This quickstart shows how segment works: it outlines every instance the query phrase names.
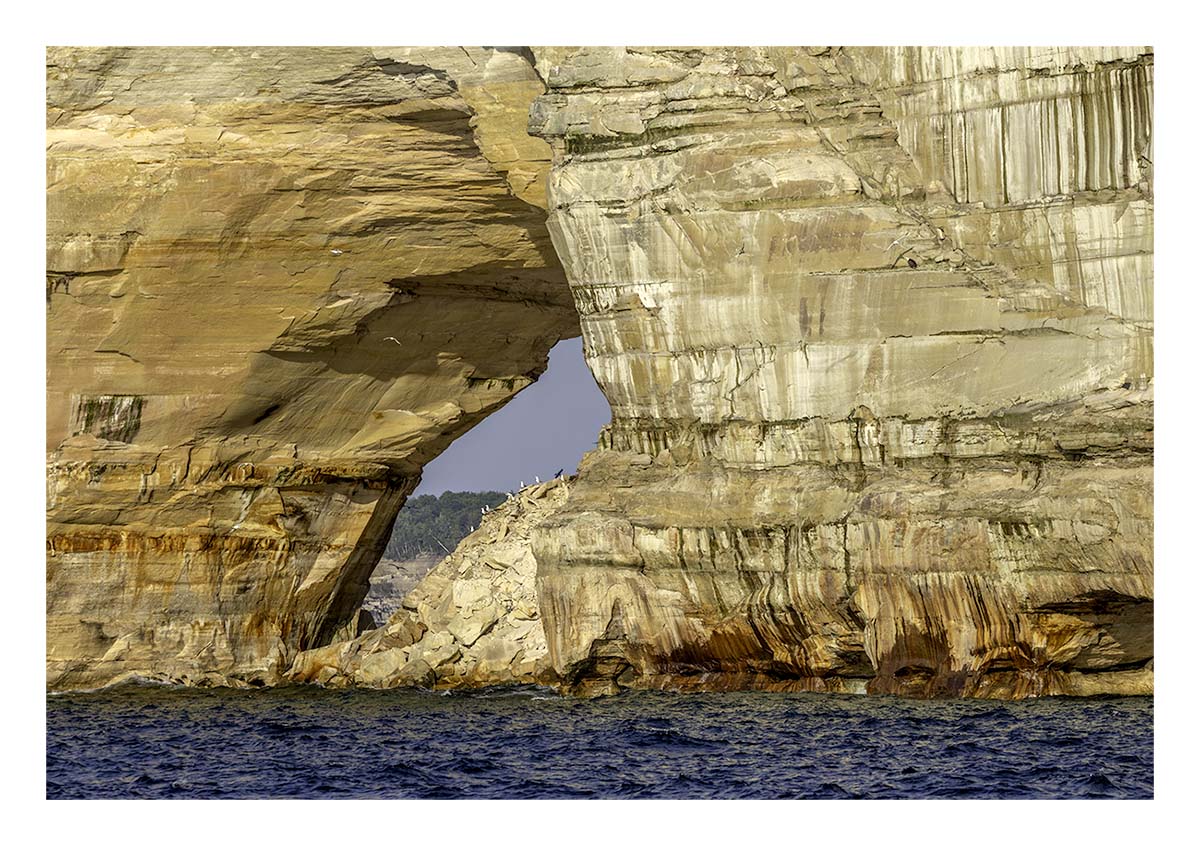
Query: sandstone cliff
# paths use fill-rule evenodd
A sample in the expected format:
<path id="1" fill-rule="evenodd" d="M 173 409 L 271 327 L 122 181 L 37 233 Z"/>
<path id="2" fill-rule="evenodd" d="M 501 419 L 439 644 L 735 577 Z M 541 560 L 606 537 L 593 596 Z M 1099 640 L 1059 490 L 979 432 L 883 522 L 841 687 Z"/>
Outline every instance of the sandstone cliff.
<path id="1" fill-rule="evenodd" d="M 581 694 L 635 687 L 762 688 L 992 696 L 1152 690 L 1153 226 L 1153 56 L 1149 48 L 900 48 L 172 49 L 52 49 L 48 55 L 48 684 L 90 687 L 133 673 L 187 681 L 274 683 L 284 678 L 377 685 L 551 679 Z M 427 601 L 360 638 L 357 610 L 394 515 L 430 458 L 540 374 L 552 343 L 577 332 L 614 417 L 563 499 L 521 525 L 536 562 L 511 563 L 513 584 L 475 591 L 487 562 L 464 553 L 416 589 Z M 536 594 L 538 611 L 517 617 L 500 597 Z M 520 659 L 504 626 L 532 622 Z M 472 650 L 489 635 L 507 663 Z M 496 611 L 489 633 L 464 628 Z"/>
<path id="2" fill-rule="evenodd" d="M 534 51 L 549 92 L 535 102 L 532 127 L 555 148 L 549 191 L 551 231 L 581 314 L 587 359 L 613 408 L 613 421 L 563 509 L 534 538 L 542 613 L 555 669 L 582 690 L 627 686 L 744 687 L 998 696 L 1150 690 L 1152 647 L 1152 57 L 1148 49 L 554 49 Z"/>
<path id="3" fill-rule="evenodd" d="M 544 87 L 523 56 L 498 49 L 52 49 L 47 54 L 48 682 L 53 687 L 89 687 L 134 671 L 189 681 L 213 675 L 273 682 L 299 651 L 325 642 L 354 616 L 397 510 L 430 458 L 540 375 L 552 344 L 580 331 L 567 288 L 544 226 L 545 143 L 525 133 L 529 103 Z"/>

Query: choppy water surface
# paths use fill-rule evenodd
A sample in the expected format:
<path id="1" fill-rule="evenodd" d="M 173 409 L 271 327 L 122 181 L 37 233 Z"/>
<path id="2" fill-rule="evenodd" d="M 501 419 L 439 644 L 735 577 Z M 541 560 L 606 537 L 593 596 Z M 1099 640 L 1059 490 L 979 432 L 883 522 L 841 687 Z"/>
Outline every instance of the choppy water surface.
<path id="1" fill-rule="evenodd" d="M 527 689 L 448 695 L 409 691 L 331 691 L 304 688 L 246 692 L 127 687 L 111 691 L 48 697 L 48 798 L 854 798 L 1152 798 L 1152 699 L 1044 699 L 1024 702 L 914 701 L 883 697 L 750 693 L 698 694 L 636 693 L 585 702 Z"/>

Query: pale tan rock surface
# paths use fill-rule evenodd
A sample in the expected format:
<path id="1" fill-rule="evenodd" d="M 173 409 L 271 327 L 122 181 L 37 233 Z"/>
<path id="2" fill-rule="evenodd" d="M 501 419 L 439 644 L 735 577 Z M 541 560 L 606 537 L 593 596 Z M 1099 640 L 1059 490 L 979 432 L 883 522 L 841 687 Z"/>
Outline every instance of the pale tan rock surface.
<path id="1" fill-rule="evenodd" d="M 751 687 L 995 696 L 1152 690 L 1152 56 L 1149 49 L 709 49 L 535 48 L 548 93 L 534 103 L 532 129 L 553 144 L 549 222 L 582 318 L 587 359 L 614 411 L 598 451 L 585 460 L 569 503 L 535 534 L 540 601 L 553 667 L 576 691 L 606 691 L 626 686 Z"/>
<path id="2" fill-rule="evenodd" d="M 536 565 L 529 538 L 537 525 L 557 512 L 568 501 L 570 486 L 564 478 L 525 488 L 483 516 L 479 528 L 468 536 L 407 595 L 400 610 L 382 628 L 347 641 L 299 654 L 288 680 L 334 686 L 389 687 L 418 686 L 452 689 L 505 684 L 553 684 L 558 678 L 551 671 L 536 589 Z"/>
<path id="3" fill-rule="evenodd" d="M 539 680 L 582 694 L 636 687 L 797 689 L 990 696 L 1151 692 L 1153 595 L 1152 54 L 1149 48 L 538 48 L 527 50 L 442 48 L 132 49 L 48 52 L 48 684 L 71 689 L 141 674 L 201 684 L 277 683 L 452 686 Z M 512 541 L 491 520 L 417 588 L 412 609 L 371 632 L 357 609 L 393 518 L 426 461 L 541 373 L 549 347 L 581 326 L 588 360 L 614 415 L 562 502 L 527 516 Z"/>
<path id="4" fill-rule="evenodd" d="M 524 131 L 529 103 L 544 87 L 521 54 L 494 50 L 379 48 L 53 49 L 47 51 L 48 685 L 87 688 L 132 672 L 173 679 L 275 680 L 299 651 L 325 642 L 353 618 L 396 512 L 428 459 L 538 376 L 555 341 L 578 334 L 578 321 L 544 225 L 541 191 L 549 149 Z"/>

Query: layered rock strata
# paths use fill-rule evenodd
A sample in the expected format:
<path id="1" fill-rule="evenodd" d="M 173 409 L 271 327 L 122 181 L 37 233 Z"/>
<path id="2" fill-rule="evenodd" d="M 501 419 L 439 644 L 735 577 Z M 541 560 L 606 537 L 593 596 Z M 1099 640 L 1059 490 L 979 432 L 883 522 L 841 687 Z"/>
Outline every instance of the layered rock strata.
<path id="1" fill-rule="evenodd" d="M 429 459 L 541 374 L 553 343 L 578 334 L 578 319 L 543 222 L 548 146 L 525 132 L 529 103 L 544 87 L 521 52 L 496 49 L 232 48 L 55 49 L 47 52 L 47 438 L 48 470 L 47 673 L 51 688 L 90 687 L 133 674 L 180 680 L 275 681 L 299 651 L 324 643 L 352 623 L 397 511 Z"/>
<path id="2" fill-rule="evenodd" d="M 554 670 L 577 692 L 643 687 L 762 688 L 998 697 L 1152 690 L 1152 56 L 1149 49 L 724 49 L 547 48 L 534 51 L 548 90 L 533 106 L 532 129 L 551 142 L 550 228 L 581 315 L 587 359 L 614 411 L 599 450 L 584 462 L 570 501 L 535 534 L 541 609 Z"/>
<path id="3" fill-rule="evenodd" d="M 461 685 L 549 679 L 578 694 L 634 687 L 749 688 L 988 696 L 1151 692 L 1152 685 L 1153 215 L 1153 57 L 1149 48 L 548 48 L 510 49 L 132 49 L 48 52 L 48 684 L 60 688 L 93 686 L 136 674 L 189 682 Z M 554 341 L 581 330 L 589 363 L 614 412 L 567 498 L 528 518 L 506 567 L 483 551 L 507 542 L 495 537 L 431 573 L 406 612 L 370 633 L 358 608 L 394 515 L 430 457 L 537 376 Z"/>
<path id="4" fill-rule="evenodd" d="M 529 539 L 536 526 L 562 508 L 569 496 L 568 480 L 557 479 L 524 489 L 483 517 L 478 529 L 462 541 L 403 601 L 403 607 L 380 629 L 298 655 L 287 679 L 336 687 L 376 687 L 422 686 L 448 689 L 507 684 L 556 684 L 550 664 L 536 590 L 536 564 Z"/>

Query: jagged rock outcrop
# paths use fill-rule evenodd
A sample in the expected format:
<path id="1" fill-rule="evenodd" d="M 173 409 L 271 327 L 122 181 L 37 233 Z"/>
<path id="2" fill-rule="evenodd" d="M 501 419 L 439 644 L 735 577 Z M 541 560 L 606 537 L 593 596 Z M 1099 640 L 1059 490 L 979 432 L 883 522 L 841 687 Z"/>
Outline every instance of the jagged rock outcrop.
<path id="1" fill-rule="evenodd" d="M 532 126 L 555 150 L 549 189 L 551 231 L 581 314 L 587 359 L 614 411 L 599 450 L 583 463 L 571 499 L 534 537 L 542 614 L 555 670 L 578 691 L 613 690 L 625 686 L 789 689 L 1006 696 L 1052 693 L 1149 692 L 1152 678 L 1152 56 L 1149 48 L 1073 49 L 812 48 L 710 49 L 547 48 L 534 51 L 549 92 L 534 103 Z"/>
<path id="2" fill-rule="evenodd" d="M 376 621 L 387 621 L 401 606 L 404 598 L 441 559 L 435 555 L 422 555 L 415 558 L 403 561 L 382 558 L 370 575 L 370 588 L 363 602 L 362 608 Z"/>
<path id="3" fill-rule="evenodd" d="M 48 685 L 87 688 L 133 673 L 179 680 L 276 680 L 299 651 L 325 642 L 353 619 L 398 508 L 430 458 L 540 375 L 554 342 L 579 334 L 577 317 L 544 224 L 544 181 L 550 150 L 525 131 L 529 103 L 544 87 L 521 52 L 496 49 L 236 48 L 51 49 L 47 52 Z"/>
<path id="4" fill-rule="evenodd" d="M 484 516 L 478 529 L 469 535 L 404 598 L 403 607 L 380 629 L 298 655 L 288 680 L 335 686 L 379 687 L 418 686 L 445 688 L 477 687 L 501 684 L 552 684 L 558 682 L 550 667 L 536 590 L 536 564 L 529 541 L 534 527 L 558 511 L 569 498 L 568 480 L 558 479 L 523 489 Z"/>

